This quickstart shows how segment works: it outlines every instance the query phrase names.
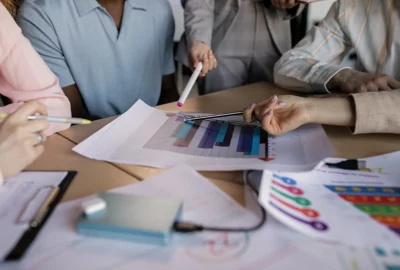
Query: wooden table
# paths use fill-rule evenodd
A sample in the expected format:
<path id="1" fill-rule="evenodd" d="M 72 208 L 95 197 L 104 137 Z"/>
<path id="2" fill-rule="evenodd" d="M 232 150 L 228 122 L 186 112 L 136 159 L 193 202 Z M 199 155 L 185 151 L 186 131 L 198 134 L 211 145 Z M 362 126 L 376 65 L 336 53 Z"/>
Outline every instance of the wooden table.
<path id="1" fill-rule="evenodd" d="M 139 182 L 137 178 L 110 163 L 88 159 L 70 150 L 76 145 L 58 134 L 55 134 L 48 138 L 45 144 L 45 153 L 35 162 L 28 167 L 27 170 L 73 170 L 79 172 L 65 195 L 63 201 L 71 200 L 107 191 L 107 190 Z M 239 203 L 244 205 L 245 201 L 244 189 L 241 185 L 213 179 L 212 182 Z"/>
<path id="2" fill-rule="evenodd" d="M 109 163 L 89 159 L 77 154 L 70 149 L 76 145 L 68 140 L 57 134 L 47 137 L 45 144 L 45 151 L 42 156 L 27 168 L 27 170 L 73 170 L 79 173 L 68 190 L 63 199 L 64 201 L 78 198 L 106 191 L 106 190 L 138 182 L 138 179 Z"/>
<path id="3" fill-rule="evenodd" d="M 266 83 L 258 83 L 199 97 L 196 97 L 188 100 L 182 109 L 186 112 L 216 113 L 236 111 L 257 102 L 265 99 L 273 95 L 294 94 L 296 93 L 282 89 L 272 84 Z M 350 158 L 363 158 L 387 153 L 400 150 L 400 136 L 396 135 L 382 134 L 358 135 L 352 135 L 348 128 L 342 127 L 324 126 L 325 130 L 335 151 L 335 157 Z M 74 143 L 78 144 L 91 135 L 100 129 L 115 118 L 115 117 L 95 121 L 92 125 L 86 126 L 75 126 L 59 134 Z M 131 165 L 114 164 L 117 167 L 139 179 L 144 179 L 159 173 L 163 170 L 160 169 Z M 202 174 L 210 179 L 226 181 L 239 184 L 241 183 L 241 172 L 203 172 Z M 157 108 L 167 111 L 175 112 L 181 110 L 175 103 L 170 103 Z"/>

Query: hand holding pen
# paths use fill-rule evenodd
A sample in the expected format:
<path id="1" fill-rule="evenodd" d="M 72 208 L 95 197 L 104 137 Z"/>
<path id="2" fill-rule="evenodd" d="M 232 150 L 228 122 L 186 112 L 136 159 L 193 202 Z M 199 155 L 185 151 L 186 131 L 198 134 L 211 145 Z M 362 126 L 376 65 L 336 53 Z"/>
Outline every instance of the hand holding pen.
<path id="1" fill-rule="evenodd" d="M 43 133 L 49 126 L 49 122 L 45 120 L 29 121 L 27 119 L 31 114 L 39 113 L 43 115 L 47 114 L 45 107 L 41 104 L 37 102 L 28 102 L 23 105 L 14 113 L 5 119 L 0 125 L 0 169 L 1 173 L 4 178 L 14 175 L 18 173 L 32 162 L 43 153 L 44 147 L 42 144 L 47 136 Z M 3 179 L 0 175 L 0 181 Z"/>
<path id="2" fill-rule="evenodd" d="M 41 115 L 31 115 L 27 117 L 27 120 L 47 120 L 48 122 L 57 123 L 79 124 L 85 125 L 87 124 L 91 124 L 91 121 L 86 119 L 78 118 L 57 117 L 56 117 Z M 0 113 L 0 118 L 6 119 L 9 115 L 5 113 Z"/>

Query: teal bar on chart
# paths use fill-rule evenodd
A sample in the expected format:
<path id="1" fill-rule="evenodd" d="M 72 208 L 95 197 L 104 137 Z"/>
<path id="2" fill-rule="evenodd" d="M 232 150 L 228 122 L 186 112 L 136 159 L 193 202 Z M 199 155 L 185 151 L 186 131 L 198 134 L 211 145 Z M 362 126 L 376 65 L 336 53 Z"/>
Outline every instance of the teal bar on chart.
<path id="1" fill-rule="evenodd" d="M 254 131 L 253 135 L 252 146 L 251 150 L 250 155 L 254 156 L 258 156 L 260 152 L 260 128 L 255 128 Z"/>
<path id="2" fill-rule="evenodd" d="M 222 143 L 224 140 L 227 132 L 228 126 L 230 124 L 226 123 L 223 123 L 221 127 L 217 136 L 216 143 Z"/>
<path id="3" fill-rule="evenodd" d="M 185 122 L 183 127 L 179 132 L 176 137 L 178 139 L 182 139 L 186 138 L 187 135 L 194 124 L 194 122 L 192 121 L 189 121 Z"/>

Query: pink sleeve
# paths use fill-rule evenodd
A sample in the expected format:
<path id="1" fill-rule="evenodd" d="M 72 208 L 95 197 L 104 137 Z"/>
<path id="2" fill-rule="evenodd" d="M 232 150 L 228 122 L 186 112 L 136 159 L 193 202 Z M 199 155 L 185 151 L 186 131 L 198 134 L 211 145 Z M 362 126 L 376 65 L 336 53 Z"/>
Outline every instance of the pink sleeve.
<path id="1" fill-rule="evenodd" d="M 0 111 L 9 113 L 13 111 L 24 102 L 31 100 L 37 100 L 43 104 L 47 109 L 48 115 L 53 116 L 71 117 L 71 110 L 69 101 L 63 92 L 59 85 L 58 79 L 51 71 L 26 38 L 22 34 L 20 29 L 1 3 L 0 4 L 0 93 L 11 99 L 14 104 L 1 108 Z M 54 133 L 68 128 L 69 124 L 52 124 L 48 130 L 46 130 L 46 134 L 50 135 Z"/>

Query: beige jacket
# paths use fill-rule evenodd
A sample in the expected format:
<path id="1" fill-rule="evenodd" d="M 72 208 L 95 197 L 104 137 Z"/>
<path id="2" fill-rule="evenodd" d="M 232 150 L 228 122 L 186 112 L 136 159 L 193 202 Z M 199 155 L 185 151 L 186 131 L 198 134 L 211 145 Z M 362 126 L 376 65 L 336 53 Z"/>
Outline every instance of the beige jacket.
<path id="1" fill-rule="evenodd" d="M 400 25 L 400 1 L 394 0 L 338 0 L 333 5 L 326 18 L 318 27 L 314 27 L 300 43 L 292 50 L 285 53 L 275 66 L 274 75 L 276 84 L 284 88 L 304 92 L 328 93 L 326 86 L 327 82 L 338 72 L 343 68 L 339 65 L 343 58 L 353 48 L 358 55 L 357 69 L 364 72 L 389 75 L 400 81 L 400 37 L 399 33 Z M 356 114 L 356 122 L 355 133 L 400 133 L 400 90 L 391 92 L 365 93 L 352 95 L 355 104 Z"/>
<path id="2" fill-rule="evenodd" d="M 218 48 L 235 19 L 241 4 L 242 0 L 181 0 L 184 9 L 185 25 L 185 33 L 179 45 L 176 58 L 181 63 L 188 65 L 188 49 L 194 40 L 198 40 L 210 45 L 215 53 L 218 53 Z M 266 9 L 265 15 L 267 24 L 274 42 L 278 49 L 282 54 L 292 48 L 290 25 L 290 19 L 299 14 L 303 11 L 305 5 L 301 4 L 296 10 L 296 14 L 290 14 L 285 10 L 276 9 L 272 6 Z"/>

